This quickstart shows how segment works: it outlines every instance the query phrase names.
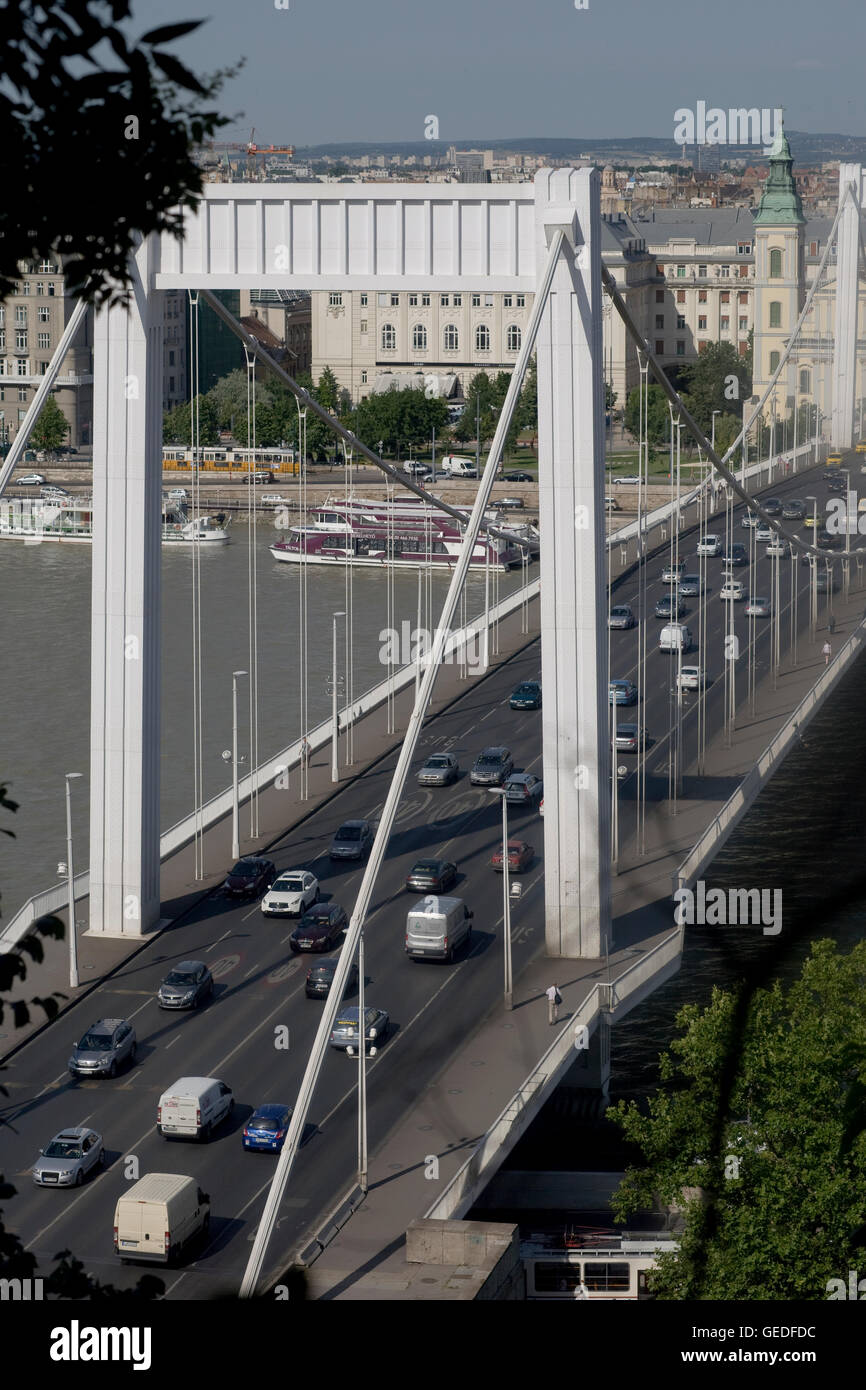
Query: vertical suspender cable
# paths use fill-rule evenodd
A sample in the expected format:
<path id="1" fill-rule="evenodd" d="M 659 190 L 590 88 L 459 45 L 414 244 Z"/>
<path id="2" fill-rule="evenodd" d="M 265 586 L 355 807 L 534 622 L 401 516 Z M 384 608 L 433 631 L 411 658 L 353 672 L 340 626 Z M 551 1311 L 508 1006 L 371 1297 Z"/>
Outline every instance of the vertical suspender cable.
<path id="1" fill-rule="evenodd" d="M 251 773 L 255 774 L 258 767 L 258 697 L 257 678 L 258 674 L 257 631 L 257 483 L 255 467 L 256 451 L 256 432 L 255 413 L 256 405 L 255 358 L 244 344 L 247 367 L 247 444 L 248 466 L 248 596 L 249 652 L 250 681 L 249 686 L 250 754 Z M 257 778 L 253 775 L 250 793 L 250 838 L 258 838 L 259 824 Z"/>
<path id="2" fill-rule="evenodd" d="M 300 468 L 298 536 L 299 552 L 299 639 L 298 643 L 299 667 L 299 703 L 300 725 L 305 753 L 301 760 L 302 799 L 306 800 L 309 795 L 309 760 L 308 737 L 309 728 L 307 699 L 308 691 L 307 668 L 307 557 L 305 532 L 307 507 L 307 434 L 306 425 L 307 409 L 298 402 L 300 461 Z"/>
<path id="3" fill-rule="evenodd" d="M 194 527 L 192 566 L 192 636 L 193 738 L 194 813 L 194 875 L 197 880 L 203 878 L 203 754 L 201 644 L 201 560 L 197 518 L 200 507 L 200 484 L 199 465 L 200 443 L 199 370 L 199 320 L 198 316 L 199 296 L 197 291 L 188 291 L 190 310 L 190 341 L 189 354 L 190 400 L 191 492 L 191 505 Z"/>

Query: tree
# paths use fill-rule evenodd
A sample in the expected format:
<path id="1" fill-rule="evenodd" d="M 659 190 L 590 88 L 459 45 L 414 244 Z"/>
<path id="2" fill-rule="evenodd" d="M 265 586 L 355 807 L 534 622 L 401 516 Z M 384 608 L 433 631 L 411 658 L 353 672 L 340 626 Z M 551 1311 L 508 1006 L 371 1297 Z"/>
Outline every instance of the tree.
<path id="1" fill-rule="evenodd" d="M 54 1258 L 59 1262 L 44 1283 L 49 1295 L 66 1299 L 115 1299 L 152 1300 L 164 1294 L 164 1282 L 151 1275 L 144 1275 L 135 1287 L 129 1290 L 119 1290 L 111 1285 L 103 1285 L 86 1274 L 81 1263 L 66 1249 Z M 4 996 L 16 979 L 27 979 L 27 957 L 38 964 L 44 957 L 40 937 L 64 938 L 66 928 L 63 922 L 54 915 L 38 919 L 33 929 L 14 949 L 0 956 L 0 1024 L 7 1009 L 11 1010 L 15 1028 L 23 1026 L 29 1021 L 30 1013 L 27 1001 L 9 1002 Z M 34 1277 L 37 1265 L 36 1257 L 25 1249 L 19 1237 L 6 1229 L 0 1209 L 0 1279 L 29 1279 Z M 50 1020 L 56 1017 L 63 995 L 55 992 L 53 996 L 31 999 L 28 1003 L 38 1005 Z M 19 804 L 8 798 L 6 785 L 0 783 L 0 809 L 15 813 Z M 17 1189 L 6 1181 L 0 1172 L 0 1201 L 7 1201 L 16 1195 Z M 14 839 L 14 832 L 1 826 L 0 832 Z M 0 1094 L 7 1097 L 8 1091 L 0 1084 Z M 0 1116 L 0 1126 L 8 1122 Z"/>
<path id="2" fill-rule="evenodd" d="M 678 1252 L 661 1256 L 652 1291 L 668 1299 L 826 1299 L 829 1281 L 866 1264 L 866 1007 L 866 943 L 860 941 L 847 956 L 839 955 L 834 941 L 815 942 L 798 979 L 785 991 L 779 981 L 750 993 L 714 989 L 709 1007 L 687 1006 L 677 1016 L 678 1037 L 660 1060 L 662 1085 L 643 1114 L 635 1103 L 620 1103 L 607 1114 L 644 1153 L 646 1167 L 629 1169 L 612 1202 L 617 1221 L 652 1204 L 654 1197 L 684 1209 L 685 1225 Z"/>
<path id="3" fill-rule="evenodd" d="M 734 413 L 737 403 L 746 400 L 751 394 L 751 371 L 747 359 L 739 356 L 733 344 L 728 342 L 710 343 L 696 360 L 683 368 L 681 375 L 683 386 L 690 399 L 690 408 L 696 422 L 709 438 L 711 431 L 712 412 Z"/>
<path id="4" fill-rule="evenodd" d="M 436 397 L 428 399 L 422 389 L 399 389 L 395 387 L 387 391 L 372 394 L 361 401 L 355 412 L 355 433 L 369 447 L 375 449 L 381 439 L 386 452 L 397 454 L 401 445 L 413 448 L 425 446 L 431 440 L 434 427 L 439 435 L 447 422 L 447 406 L 441 398 Z"/>
<path id="5" fill-rule="evenodd" d="M 32 431 L 30 442 L 37 449 L 52 453 L 61 446 L 69 433 L 70 427 L 66 418 L 53 396 L 49 394 L 44 403 Z"/>
<path id="6" fill-rule="evenodd" d="M 337 379 L 330 366 L 325 365 L 320 375 L 315 394 L 318 403 L 331 412 L 336 412 L 340 388 Z"/>
<path id="7" fill-rule="evenodd" d="M 658 445 L 667 440 L 670 434 L 670 415 L 667 397 L 659 385 L 652 383 L 647 388 L 647 417 L 646 422 L 648 443 Z M 630 433 L 637 439 L 640 434 L 640 388 L 635 388 L 629 393 L 625 413 L 625 424 Z"/>
<path id="8" fill-rule="evenodd" d="M 192 447 L 191 407 L 189 402 L 183 402 L 172 410 L 164 413 L 163 422 L 163 444 L 176 444 Z M 216 409 L 207 395 L 199 395 L 194 402 L 197 406 L 197 420 L 200 446 L 214 446 L 219 439 Z"/>
<path id="9" fill-rule="evenodd" d="M 129 284 L 128 259 L 142 237 L 156 231 L 180 234 L 184 211 L 196 206 L 204 181 L 190 151 L 229 120 L 205 106 L 239 67 L 198 79 L 161 46 L 194 32 L 200 20 L 156 27 L 135 41 L 128 40 L 117 22 L 130 19 L 129 0 L 58 0 L 47 7 L 39 0 L 19 0 L 3 6 L 0 54 L 0 146 L 16 151 L 15 180 L 23 196 L 5 198 L 0 213 L 0 299 L 13 293 L 20 262 L 62 258 L 69 293 L 95 301 L 118 301 Z M 111 172 L 82 184 L 82 155 L 90 168 Z"/>

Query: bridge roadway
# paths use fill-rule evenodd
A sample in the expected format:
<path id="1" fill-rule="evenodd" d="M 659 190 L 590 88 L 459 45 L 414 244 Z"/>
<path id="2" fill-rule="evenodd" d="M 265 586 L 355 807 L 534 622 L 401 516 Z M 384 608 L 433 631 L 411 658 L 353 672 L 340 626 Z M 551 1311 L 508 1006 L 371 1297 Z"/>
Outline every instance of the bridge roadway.
<path id="1" fill-rule="evenodd" d="M 9 1092 L 4 1108 L 3 1170 L 19 1190 L 7 1206 L 7 1223 L 38 1257 L 43 1275 L 56 1251 L 69 1247 L 96 1277 L 126 1287 L 138 1278 L 142 1267 L 120 1267 L 111 1250 L 111 1222 L 115 1200 L 124 1187 L 123 1160 L 134 1154 L 141 1171 L 191 1172 L 212 1195 L 212 1241 L 196 1261 L 165 1276 L 169 1297 L 194 1299 L 237 1288 L 271 1176 L 273 1158 L 243 1153 L 239 1130 L 254 1106 L 268 1100 L 294 1100 L 316 1026 L 319 1006 L 302 993 L 307 960 L 291 958 L 286 940 L 293 924 L 263 921 L 257 904 L 233 906 L 214 893 L 145 945 L 92 993 L 14 1054 L 2 1079 Z M 395 1033 L 369 1065 L 369 1126 L 373 1173 L 387 1137 L 398 1136 L 415 1101 L 426 1092 L 430 1119 L 413 1147 L 413 1215 L 420 1215 L 435 1195 L 421 1173 L 426 1153 L 442 1155 L 442 1181 L 447 1179 L 523 1078 L 549 1039 L 542 990 L 558 967 L 543 958 L 542 827 L 536 815 L 514 814 L 510 831 L 534 843 L 537 855 L 513 912 L 515 996 L 519 1008 L 503 1021 L 500 878 L 487 865 L 500 833 L 499 802 L 468 784 L 468 766 L 482 745 L 501 741 L 511 746 L 518 769 L 541 766 L 540 716 L 508 709 L 507 696 L 517 681 L 540 676 L 537 640 L 465 692 L 425 726 L 423 756 L 436 746 L 457 752 L 464 774 L 451 790 L 407 791 L 372 904 L 367 935 L 368 1001 L 390 1010 Z M 268 1258 L 273 1273 L 301 1246 L 353 1184 L 357 1141 L 353 1062 L 337 1053 L 326 1060 L 311 1114 L 314 1131 L 301 1151 Z M 401 949 L 405 912 L 412 899 L 401 886 L 408 867 L 420 854 L 453 856 L 461 871 L 458 891 L 476 911 L 471 951 L 452 966 L 410 965 Z M 326 850 L 336 825 L 345 817 L 374 815 L 382 804 L 395 760 L 392 753 L 272 846 L 278 869 L 308 865 L 321 876 L 323 894 L 351 909 L 361 870 L 330 865 Z M 157 1098 L 173 1079 L 182 1074 L 216 1074 L 231 1084 L 237 1100 L 234 1117 L 206 1147 L 165 1142 L 154 1131 Z M 107 1170 L 76 1192 L 50 1192 L 31 1186 L 28 1172 L 41 1146 L 62 1127 L 84 1123 L 103 1133 L 109 1158 Z M 64 1070 L 70 1044 L 97 1016 L 131 1017 L 140 1038 L 137 1064 L 114 1081 L 72 1082 Z M 660 804 L 667 792 L 665 729 L 669 713 L 671 660 L 655 650 L 657 621 L 649 618 L 646 717 L 654 742 L 648 756 L 648 791 Z M 218 978 L 215 1000 L 189 1017 L 159 1012 L 153 995 L 173 961 L 205 958 Z M 481 1027 L 514 1030 L 475 1072 L 471 1125 L 454 1125 L 457 1102 L 443 1082 L 446 1065 L 471 1050 Z M 615 935 L 611 972 L 671 927 L 666 913 L 632 914 Z M 364 1248 L 379 1249 L 396 1218 L 398 1236 L 405 1226 L 396 1186 L 369 1211 Z M 720 561 L 709 561 L 706 650 L 721 657 L 724 615 L 717 597 Z M 580 961 L 565 965 L 565 1011 L 576 1007 L 604 962 Z M 769 489 L 775 496 L 817 494 L 821 513 L 825 494 L 820 469 Z M 612 634 L 612 675 L 630 675 L 634 664 L 635 632 Z M 708 699 L 708 741 L 720 732 L 722 712 L 717 680 Z M 623 791 L 622 860 L 627 861 L 632 836 L 628 791 Z M 648 604 L 668 590 L 659 583 L 662 557 L 649 563 Z M 807 568 L 797 565 L 801 625 L 808 626 Z M 708 821 L 730 790 L 713 785 L 700 820 Z M 636 577 L 629 574 L 615 584 L 615 601 L 634 599 Z M 759 672 L 767 675 L 769 639 L 766 622 L 756 650 Z M 274 1028 L 283 1023 L 291 1030 L 289 1052 L 275 1051 Z M 760 560 L 756 590 L 768 592 L 769 561 Z M 693 534 L 681 537 L 681 555 L 692 569 Z M 816 655 L 801 642 L 801 675 Z M 349 1226 L 364 1231 L 363 1208 Z M 334 1241 L 334 1259 L 347 1263 Z M 722 666 L 710 656 L 711 675 Z"/>

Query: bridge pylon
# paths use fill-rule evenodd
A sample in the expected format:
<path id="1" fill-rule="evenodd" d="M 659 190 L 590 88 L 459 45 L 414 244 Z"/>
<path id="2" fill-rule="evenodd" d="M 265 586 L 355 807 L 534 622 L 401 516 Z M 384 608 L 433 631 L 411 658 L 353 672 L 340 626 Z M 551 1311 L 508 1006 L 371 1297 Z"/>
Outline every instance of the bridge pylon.
<path id="1" fill-rule="evenodd" d="M 843 206 L 837 232 L 835 322 L 833 365 L 832 445 L 837 449 L 852 448 L 856 390 L 859 291 L 860 221 L 864 192 L 863 168 L 860 164 L 844 164 L 840 165 L 839 201 Z M 854 197 L 847 197 L 850 188 Z"/>

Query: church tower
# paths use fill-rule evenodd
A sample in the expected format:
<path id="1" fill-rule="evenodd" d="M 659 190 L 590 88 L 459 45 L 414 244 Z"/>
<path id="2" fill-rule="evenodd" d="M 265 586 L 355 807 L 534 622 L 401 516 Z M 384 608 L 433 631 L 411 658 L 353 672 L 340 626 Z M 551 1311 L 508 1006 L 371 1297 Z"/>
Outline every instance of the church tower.
<path id="1" fill-rule="evenodd" d="M 758 398 L 762 395 L 776 369 L 805 302 L 805 216 L 792 173 L 793 161 L 787 137 L 781 124 L 768 159 L 770 169 L 754 219 L 755 237 L 755 258 L 753 392 Z M 771 416 L 775 398 L 777 418 L 782 419 L 788 415 L 787 398 L 793 397 L 796 365 L 792 360 L 781 376 L 765 408 L 765 420 Z"/>

